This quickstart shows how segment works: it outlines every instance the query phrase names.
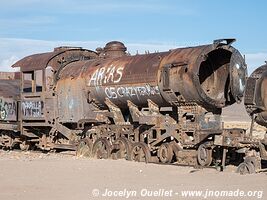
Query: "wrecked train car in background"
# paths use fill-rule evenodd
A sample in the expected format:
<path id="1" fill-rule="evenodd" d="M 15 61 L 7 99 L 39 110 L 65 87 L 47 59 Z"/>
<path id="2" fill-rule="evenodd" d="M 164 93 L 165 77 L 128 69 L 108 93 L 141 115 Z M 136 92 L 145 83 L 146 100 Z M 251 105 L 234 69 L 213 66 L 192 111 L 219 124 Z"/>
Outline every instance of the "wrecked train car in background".
<path id="1" fill-rule="evenodd" d="M 257 150 L 257 142 L 242 129 L 226 129 L 222 127 L 221 116 L 222 108 L 233 104 L 242 100 L 245 87 L 247 71 L 244 60 L 238 51 L 231 45 L 235 39 L 215 40 L 212 44 L 193 47 L 175 49 L 165 52 L 131 56 L 126 53 L 126 48 L 123 43 L 115 41 L 108 43 L 104 49 L 98 48 L 96 52 L 78 48 L 57 47 L 54 52 L 34 55 L 25 58 L 15 63 L 13 67 L 21 67 L 21 82 L 18 123 L 20 128 L 18 133 L 26 140 L 17 142 L 24 143 L 26 147 L 35 146 L 43 150 L 58 149 L 77 149 L 77 155 L 92 156 L 98 158 L 123 158 L 136 161 L 170 163 L 175 162 L 179 164 L 208 166 L 212 165 L 224 166 L 240 157 L 252 157 L 253 152 Z"/>
<path id="2" fill-rule="evenodd" d="M 96 58 L 97 54 L 94 52 L 80 48 L 64 47 L 55 48 L 53 52 L 38 54 L 26 57 L 14 64 L 16 67 L 20 67 L 20 81 L 12 91 L 16 91 L 16 94 L 12 94 L 20 101 L 17 102 L 18 112 L 18 116 L 16 125 L 20 131 L 9 135 L 9 139 L 11 143 L 10 147 L 15 147 L 18 143 L 23 150 L 28 149 L 32 146 L 36 146 L 43 150 L 48 150 L 59 147 L 57 148 L 75 149 L 74 145 L 69 143 L 70 134 L 75 136 L 76 132 L 70 132 L 70 130 L 61 124 L 59 124 L 57 119 L 58 99 L 56 88 L 56 83 L 58 78 L 56 75 L 64 66 L 72 62 Z M 61 135 L 56 133 L 60 131 Z"/>
<path id="3" fill-rule="evenodd" d="M 244 103 L 246 107 L 246 109 L 249 114 L 255 122 L 263 126 L 267 127 L 267 64 L 264 65 L 256 69 L 250 76 L 247 81 L 246 91 L 245 95 L 245 99 Z"/>
<path id="4" fill-rule="evenodd" d="M 19 73 L 5 72 L 1 72 L 0 75 L 0 120 L 5 121 L 3 120 L 10 121 L 17 121 L 17 101 L 14 97 L 18 97 L 20 93 L 19 89 L 20 83 L 19 77 Z"/>
<path id="5" fill-rule="evenodd" d="M 17 122 L 18 120 L 18 101 L 20 94 L 20 73 L 4 72 L 0 72 L 0 131 L 1 129 L 0 138 L 0 146 L 7 147 L 5 148 L 10 148 L 13 146 L 14 142 L 19 140 L 20 134 L 15 134 L 19 131 L 19 127 Z"/>
<path id="6" fill-rule="evenodd" d="M 249 134 L 251 138 L 255 122 L 267 129 L 267 63 L 261 66 L 254 71 L 247 80 L 246 87 L 244 102 L 246 109 L 252 120 Z M 267 161 L 267 153 L 266 149 L 267 143 L 267 130 L 264 138 L 258 142 L 257 148 L 257 152 L 254 152 L 254 156 L 248 156 L 244 158 L 244 162 L 239 165 L 238 171 L 245 173 L 254 173 L 254 166 L 256 166 L 256 170 L 260 170 L 260 159 L 266 161 Z"/>

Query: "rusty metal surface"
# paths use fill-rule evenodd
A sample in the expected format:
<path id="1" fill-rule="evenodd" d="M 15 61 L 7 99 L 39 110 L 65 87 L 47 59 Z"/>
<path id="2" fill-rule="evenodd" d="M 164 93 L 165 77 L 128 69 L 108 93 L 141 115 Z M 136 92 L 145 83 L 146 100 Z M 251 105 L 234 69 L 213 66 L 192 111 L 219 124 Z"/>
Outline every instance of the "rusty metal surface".
<path id="1" fill-rule="evenodd" d="M 70 47 L 57 47 L 59 48 L 55 48 L 53 52 L 44 53 L 31 55 L 24 58 L 12 65 L 12 67 L 20 67 L 21 72 L 22 71 L 29 71 L 34 70 L 43 69 L 48 66 L 50 66 L 54 68 L 54 69 L 58 69 L 62 64 L 71 62 L 83 59 L 89 59 L 97 57 L 97 54 L 93 51 L 80 48 Z"/>
<path id="2" fill-rule="evenodd" d="M 194 47 L 174 49 L 168 52 L 131 56 L 123 56 L 118 58 L 106 59 L 100 59 L 82 63 L 72 63 L 67 67 L 64 68 L 61 74 L 62 79 L 70 77 L 80 76 L 86 81 L 91 100 L 96 102 L 99 106 L 105 106 L 105 98 L 109 99 L 118 106 L 123 107 L 127 107 L 127 99 L 140 107 L 146 104 L 149 98 L 160 106 L 173 105 L 186 102 L 194 102 L 200 104 L 205 107 L 220 108 L 230 105 L 236 102 L 235 96 L 242 100 L 243 92 L 236 94 L 234 88 L 239 87 L 239 85 L 231 87 L 230 79 L 236 80 L 237 79 L 244 83 L 246 73 L 238 73 L 232 74 L 230 73 L 236 63 L 230 62 L 232 57 L 240 53 L 232 47 L 228 45 L 220 45 L 212 44 Z M 77 69 L 77 65 L 84 68 L 80 75 L 75 72 L 75 76 L 71 72 Z M 246 67 L 242 58 L 241 57 L 241 65 L 239 71 L 246 71 Z M 234 81 L 232 85 L 237 84 Z"/>
<path id="3" fill-rule="evenodd" d="M 20 79 L 20 72 L 0 72 L 0 80 L 15 80 Z"/>
<path id="4" fill-rule="evenodd" d="M 11 98 L 5 98 L 0 96 L 0 121 L 17 121 L 17 101 L 15 99 Z"/>
<path id="5" fill-rule="evenodd" d="M 102 49 L 101 53 L 104 58 L 113 58 L 120 57 L 126 55 L 126 51 L 127 49 L 122 42 L 116 41 L 112 41 L 108 43 L 107 43 L 103 50 Z"/>
<path id="6" fill-rule="evenodd" d="M 161 105 L 164 104 L 164 100 L 160 94 L 160 92 L 157 81 L 157 76 L 159 65 L 160 60 L 160 56 L 162 56 L 166 53 L 157 53 L 159 54 L 142 55 L 132 56 L 134 57 L 126 56 L 115 59 L 104 60 L 99 66 L 92 65 L 88 65 L 86 71 L 81 75 L 86 79 L 87 86 L 90 92 L 90 98 L 95 99 L 97 103 L 104 105 L 105 98 L 109 99 L 118 106 L 123 107 L 127 106 L 127 100 L 130 100 L 134 103 L 139 106 L 145 105 L 147 103 L 147 99 L 150 99 Z"/>
<path id="7" fill-rule="evenodd" d="M 12 97 L 12 98 L 19 95 L 20 93 L 20 80 L 0 80 L 0 97 Z"/>
<path id="8" fill-rule="evenodd" d="M 59 81 L 57 84 L 58 98 L 58 102 L 59 120 L 62 122 L 77 122 L 80 120 L 85 118 L 84 115 L 89 116 L 89 107 L 87 101 L 87 96 L 85 91 L 84 93 L 84 83 L 82 79 L 66 79 L 63 81 Z M 68 95 L 71 94 L 73 95 Z"/>
<path id="9" fill-rule="evenodd" d="M 267 64 L 264 65 L 256 69 L 247 80 L 246 91 L 245 99 L 244 103 L 246 107 L 247 111 L 251 117 L 255 118 L 255 121 L 259 124 L 264 126 L 267 127 Z"/>
<path id="10" fill-rule="evenodd" d="M 1 72 L 0 75 L 0 120 L 1 122 L 6 121 L 17 121 L 17 101 L 19 97 L 20 93 L 20 72 Z"/>

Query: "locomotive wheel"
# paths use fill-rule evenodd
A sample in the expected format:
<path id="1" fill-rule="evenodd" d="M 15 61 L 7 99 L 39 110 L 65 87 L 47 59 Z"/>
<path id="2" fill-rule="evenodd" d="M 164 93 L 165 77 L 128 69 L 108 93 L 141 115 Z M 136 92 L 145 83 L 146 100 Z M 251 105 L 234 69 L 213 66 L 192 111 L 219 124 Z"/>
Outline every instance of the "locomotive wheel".
<path id="1" fill-rule="evenodd" d="M 242 162 L 238 167 L 236 172 L 242 174 L 240 175 L 251 174 L 255 173 L 255 169 L 254 165 L 250 162 Z"/>
<path id="2" fill-rule="evenodd" d="M 170 163 L 172 161 L 173 155 L 173 150 L 171 145 L 166 143 L 163 143 L 160 147 L 158 151 L 158 155 L 160 162 L 165 163 Z"/>
<path id="3" fill-rule="evenodd" d="M 113 143 L 119 145 L 119 149 L 116 153 L 116 159 L 124 159 L 129 160 L 130 158 L 131 144 L 125 137 L 121 137 L 119 138 Z"/>
<path id="4" fill-rule="evenodd" d="M 106 159 L 110 158 L 111 152 L 111 145 L 109 141 L 107 140 L 109 139 L 104 138 L 100 138 L 96 140 L 93 146 L 92 152 L 92 156 L 98 159 Z"/>
<path id="5" fill-rule="evenodd" d="M 13 148 L 15 145 L 14 138 L 13 140 L 12 135 L 11 133 L 7 131 L 3 131 L 2 134 L 1 138 L 2 142 L 3 149 L 8 150 L 14 149 Z"/>
<path id="6" fill-rule="evenodd" d="M 23 141 L 23 142 L 19 144 L 20 150 L 23 151 L 28 151 L 30 147 L 30 143 L 29 145 L 26 141 Z"/>
<path id="7" fill-rule="evenodd" d="M 150 157 L 151 157 L 149 148 L 148 147 L 145 143 L 141 142 L 138 142 L 134 144 L 131 151 L 131 160 L 139 162 L 146 162 L 146 163 L 150 162 Z"/>
<path id="8" fill-rule="evenodd" d="M 91 157 L 92 153 L 92 142 L 89 138 L 85 138 L 81 140 L 77 148 L 76 155 L 80 157 Z"/>
<path id="9" fill-rule="evenodd" d="M 254 173 L 259 170 L 261 169 L 261 161 L 259 160 L 255 157 L 246 157 L 245 160 L 246 163 L 251 163 L 253 165 L 254 169 Z"/>
<path id="10" fill-rule="evenodd" d="M 197 157 L 198 163 L 202 166 L 209 166 L 212 162 L 212 149 L 208 149 L 205 145 L 206 144 L 201 144 L 198 148 L 197 153 Z"/>

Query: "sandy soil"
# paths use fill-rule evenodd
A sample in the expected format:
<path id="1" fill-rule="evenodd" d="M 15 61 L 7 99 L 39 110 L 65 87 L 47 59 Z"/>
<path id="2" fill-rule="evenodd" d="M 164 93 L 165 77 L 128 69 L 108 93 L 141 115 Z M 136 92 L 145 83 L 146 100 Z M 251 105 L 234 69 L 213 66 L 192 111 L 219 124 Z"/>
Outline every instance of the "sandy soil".
<path id="1" fill-rule="evenodd" d="M 33 152 L 20 152 L 12 151 L 8 152 L 0 151 L 0 200 L 34 200 L 38 199 L 51 200 L 72 200 L 77 199 L 81 200 L 96 199 L 126 199 L 126 196 L 122 197 L 104 197 L 106 188 L 111 191 L 121 191 L 125 190 L 132 191 L 136 191 L 136 196 L 132 196 L 127 199 L 239 199 L 235 197 L 230 198 L 202 197 L 187 198 L 181 196 L 182 191 L 187 190 L 211 191 L 215 190 L 222 191 L 230 190 L 234 191 L 241 190 L 245 192 L 252 191 L 263 191 L 256 194 L 256 197 L 247 197 L 239 198 L 242 199 L 267 199 L 267 173 L 263 172 L 259 174 L 241 176 L 241 175 L 234 173 L 234 168 L 230 167 L 224 172 L 219 172 L 214 169 L 196 169 L 189 167 L 162 165 L 139 163 L 122 160 L 98 160 L 83 158 L 78 158 L 72 155 L 54 154 L 53 153 L 45 154 Z M 162 197 L 142 197 L 140 194 L 145 195 L 147 190 L 158 192 L 160 189 L 172 195 L 171 197 L 166 196 Z M 95 195 L 99 194 L 99 197 L 93 197 L 92 191 Z"/>

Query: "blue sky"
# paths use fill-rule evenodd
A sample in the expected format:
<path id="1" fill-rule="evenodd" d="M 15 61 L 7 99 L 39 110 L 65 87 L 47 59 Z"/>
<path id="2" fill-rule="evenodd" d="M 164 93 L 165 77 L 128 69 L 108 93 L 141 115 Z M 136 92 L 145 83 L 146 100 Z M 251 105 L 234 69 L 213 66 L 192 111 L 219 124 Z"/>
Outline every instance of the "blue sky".
<path id="1" fill-rule="evenodd" d="M 158 50 L 162 51 L 171 48 L 183 46 L 191 46 L 209 43 L 218 38 L 236 38 L 237 42 L 233 45 L 240 50 L 242 54 L 246 55 L 248 65 L 250 71 L 257 66 L 262 65 L 267 58 L 267 29 L 266 25 L 267 17 L 266 13 L 267 1 L 261 0 L 254 1 L 244 0 L 226 0 L 222 1 L 208 0 L 139 0 L 132 1 L 121 0 L 5 0 L 1 0 L 0 15 L 0 70 L 9 70 L 9 66 L 16 61 L 27 55 L 40 52 L 49 51 L 54 47 L 60 45 L 69 45 L 82 46 L 86 48 L 94 49 L 99 46 L 103 46 L 107 42 L 113 40 L 119 40 L 124 42 L 130 52 L 149 50 L 152 51 Z"/>

